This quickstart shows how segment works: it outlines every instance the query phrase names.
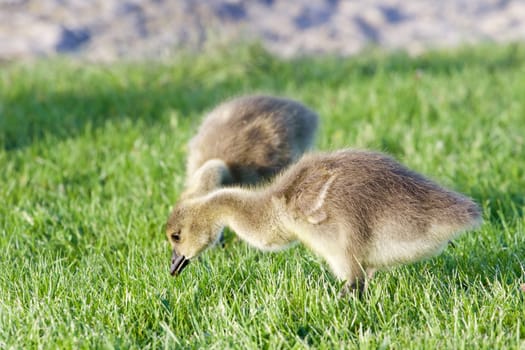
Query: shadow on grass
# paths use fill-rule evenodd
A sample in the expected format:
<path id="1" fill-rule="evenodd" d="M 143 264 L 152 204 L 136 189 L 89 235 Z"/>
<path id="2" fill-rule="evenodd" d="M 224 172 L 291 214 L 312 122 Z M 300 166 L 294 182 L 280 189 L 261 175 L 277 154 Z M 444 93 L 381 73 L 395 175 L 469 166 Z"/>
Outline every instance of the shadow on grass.
<path id="1" fill-rule="evenodd" d="M 323 83 L 335 89 L 339 86 L 346 86 L 351 81 L 358 84 L 360 79 L 369 79 L 378 74 L 400 73 L 417 76 L 420 70 L 433 74 L 450 74 L 468 67 L 476 66 L 488 73 L 500 70 L 513 69 L 522 65 L 525 57 L 525 47 L 515 44 L 496 50 L 486 47 L 447 52 L 431 52 L 417 58 L 412 58 L 403 53 L 386 54 L 373 52 L 352 58 L 330 57 L 318 57 L 300 58 L 289 61 L 276 58 L 257 45 L 233 49 L 218 53 L 208 59 L 201 56 L 190 57 L 164 65 L 158 63 L 129 65 L 124 70 L 119 66 L 76 65 L 45 63 L 31 67 L 22 74 L 7 75 L 8 82 L 3 84 L 8 90 L 13 84 L 12 93 L 0 94 L 0 111 L 4 116 L 0 121 L 0 143 L 5 150 L 13 150 L 29 145 L 47 135 L 60 138 L 73 137 L 81 133 L 87 126 L 96 129 L 109 120 L 142 119 L 152 123 L 167 122 L 166 111 L 174 111 L 181 116 L 199 114 L 225 98 L 247 91 L 264 91 L 276 93 L 290 85 L 310 87 Z M 18 86 L 16 80 L 22 80 Z"/>
<path id="2" fill-rule="evenodd" d="M 498 243 L 491 242 L 491 243 L 484 242 L 480 238 L 479 245 L 474 249 L 457 252 L 458 247 L 448 249 L 453 249 L 454 256 L 447 255 L 443 261 L 443 273 L 447 274 L 451 274 L 456 270 L 466 276 L 477 277 L 483 282 L 491 280 L 498 280 L 504 284 L 515 282 L 523 276 L 525 266 L 521 257 L 525 256 L 525 246 L 518 244 L 513 244 L 505 240 L 496 238 Z"/>
<path id="3" fill-rule="evenodd" d="M 27 146 L 34 142 L 48 135 L 62 139 L 76 136 L 82 133 L 88 125 L 91 129 L 97 129 L 109 121 L 118 122 L 125 119 L 134 120 L 143 119 L 149 124 L 161 122 L 169 122 L 169 117 L 165 115 L 165 111 L 173 111 L 179 116 L 184 117 L 191 114 L 198 114 L 211 107 L 212 103 L 223 94 L 221 86 L 206 87 L 191 85 L 185 86 L 184 82 L 173 82 L 162 86 L 158 85 L 141 87 L 133 86 L 125 88 L 105 87 L 98 89 L 90 89 L 84 92 L 74 91 L 55 92 L 25 91 L 5 102 L 3 107 L 6 118 L 0 125 L 0 140 L 3 144 L 4 149 L 11 150 Z"/>

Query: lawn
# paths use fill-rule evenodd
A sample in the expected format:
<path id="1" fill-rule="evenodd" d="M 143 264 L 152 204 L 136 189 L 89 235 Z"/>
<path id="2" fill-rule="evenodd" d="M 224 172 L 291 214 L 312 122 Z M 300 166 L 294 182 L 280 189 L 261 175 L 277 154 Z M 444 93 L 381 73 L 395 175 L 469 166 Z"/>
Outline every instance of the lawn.
<path id="1" fill-rule="evenodd" d="M 294 348 L 496 349 L 525 349 L 525 293 L 519 290 L 525 279 L 525 49 L 522 45 L 472 47 L 454 51 L 431 52 L 415 59 L 400 53 L 369 52 L 353 58 L 317 57 L 288 61 L 275 58 L 255 45 L 200 55 L 182 54 L 168 61 L 97 64 L 60 59 L 0 65 L 0 336 L 0 348 L 77 348 L 172 348 L 257 349 Z M 209 249 L 176 279 L 169 275 L 170 250 L 162 230 L 166 219 L 183 186 L 186 146 L 205 112 L 226 98 L 250 92 L 265 92 L 299 99 L 319 113 L 322 124 L 315 147 L 325 150 L 347 147 L 368 148 L 387 152 L 408 166 L 449 187 L 473 197 L 483 208 L 484 226 L 461 237 L 441 255 L 430 260 L 378 273 L 363 298 L 338 299 L 337 294 L 342 284 L 333 277 L 322 260 L 300 246 L 279 253 L 261 253 L 228 234 L 226 247 Z"/>

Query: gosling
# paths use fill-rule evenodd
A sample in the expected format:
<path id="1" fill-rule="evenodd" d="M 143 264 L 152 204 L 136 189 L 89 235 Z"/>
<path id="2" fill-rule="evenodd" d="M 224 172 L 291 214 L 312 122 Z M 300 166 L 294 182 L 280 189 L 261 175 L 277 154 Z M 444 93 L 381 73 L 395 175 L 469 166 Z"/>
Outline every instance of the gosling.
<path id="1" fill-rule="evenodd" d="M 241 238 L 257 248 L 268 251 L 283 249 L 298 240 L 326 260 L 335 275 L 346 282 L 340 295 L 356 290 L 362 291 L 376 270 L 416 261 L 439 254 L 451 239 L 462 231 L 475 228 L 481 223 L 480 209 L 471 199 L 441 187 L 383 154 L 359 150 L 342 150 L 337 152 L 306 155 L 267 185 L 258 189 L 224 188 L 175 206 L 167 222 L 167 236 L 173 249 L 171 275 L 177 275 L 194 258 L 215 241 L 222 227 L 229 226 Z"/>
<path id="2" fill-rule="evenodd" d="M 263 95 L 250 95 L 237 98 L 220 104 L 206 116 L 197 133 L 189 142 L 186 169 L 186 185 L 181 198 L 182 200 L 203 195 L 223 185 L 253 185 L 269 179 L 300 157 L 312 145 L 318 125 L 318 117 L 316 113 L 297 101 L 289 99 Z"/>

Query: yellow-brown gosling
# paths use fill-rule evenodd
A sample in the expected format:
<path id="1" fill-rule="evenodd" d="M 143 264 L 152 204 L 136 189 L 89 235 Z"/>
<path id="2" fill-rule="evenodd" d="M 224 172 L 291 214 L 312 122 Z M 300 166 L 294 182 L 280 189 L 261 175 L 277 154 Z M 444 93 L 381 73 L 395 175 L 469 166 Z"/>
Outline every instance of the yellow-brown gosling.
<path id="1" fill-rule="evenodd" d="M 186 184 L 181 199 L 190 198 L 204 194 L 222 185 L 243 184 L 255 184 L 270 178 L 295 161 L 312 145 L 318 124 L 318 117 L 316 113 L 299 102 L 285 98 L 262 95 L 247 95 L 222 103 L 207 114 L 196 134 L 189 142 L 186 169 Z"/>
<path id="2" fill-rule="evenodd" d="M 341 294 L 363 287 L 366 279 L 371 278 L 375 270 L 417 261 L 440 253 L 451 239 L 462 231 L 474 228 L 481 223 L 481 214 L 478 205 L 465 196 L 442 187 L 381 153 L 357 150 L 342 150 L 330 153 L 317 153 L 306 155 L 267 185 L 259 188 L 225 188 L 182 202 L 175 206 L 167 222 L 167 236 L 173 249 L 171 272 L 175 276 L 194 258 L 215 241 L 224 225 L 230 227 L 239 237 L 255 247 L 268 251 L 283 249 L 298 240 L 326 260 L 335 275 L 346 282 Z"/>

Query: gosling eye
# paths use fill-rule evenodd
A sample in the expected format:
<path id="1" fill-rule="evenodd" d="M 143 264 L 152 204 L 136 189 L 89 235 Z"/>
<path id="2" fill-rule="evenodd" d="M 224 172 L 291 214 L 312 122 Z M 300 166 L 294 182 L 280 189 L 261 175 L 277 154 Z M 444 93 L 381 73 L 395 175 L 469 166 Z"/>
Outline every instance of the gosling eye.
<path id="1" fill-rule="evenodd" d="M 176 233 L 171 234 L 171 237 L 174 242 L 180 242 L 180 232 L 176 232 Z"/>

